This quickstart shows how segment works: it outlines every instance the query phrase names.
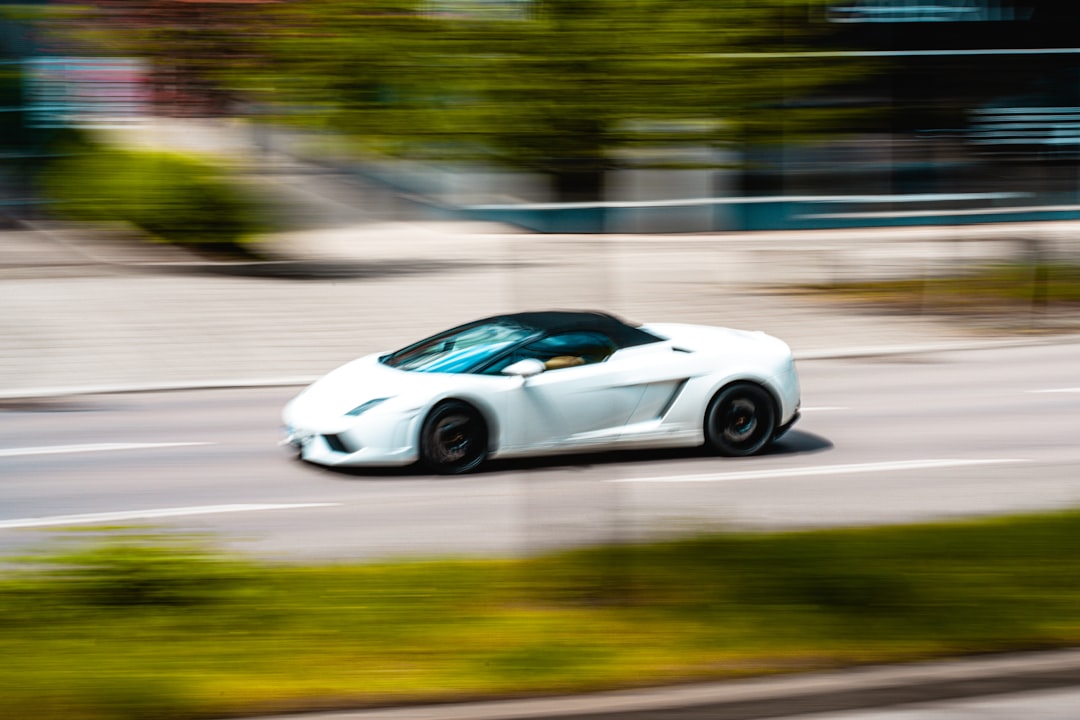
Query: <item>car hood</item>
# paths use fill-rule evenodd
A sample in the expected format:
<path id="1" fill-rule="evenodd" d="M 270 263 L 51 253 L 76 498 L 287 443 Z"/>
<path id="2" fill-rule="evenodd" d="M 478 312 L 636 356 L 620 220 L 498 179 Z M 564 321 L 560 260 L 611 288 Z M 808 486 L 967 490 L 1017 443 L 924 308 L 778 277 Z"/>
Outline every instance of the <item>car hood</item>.
<path id="1" fill-rule="evenodd" d="M 308 386 L 285 407 L 286 418 L 343 416 L 351 410 L 364 403 L 374 399 L 398 397 L 406 394 L 423 395 L 439 391 L 452 381 L 454 376 L 448 374 L 412 372 L 395 369 L 379 362 L 380 354 L 374 354 L 357 359 L 337 368 Z"/>

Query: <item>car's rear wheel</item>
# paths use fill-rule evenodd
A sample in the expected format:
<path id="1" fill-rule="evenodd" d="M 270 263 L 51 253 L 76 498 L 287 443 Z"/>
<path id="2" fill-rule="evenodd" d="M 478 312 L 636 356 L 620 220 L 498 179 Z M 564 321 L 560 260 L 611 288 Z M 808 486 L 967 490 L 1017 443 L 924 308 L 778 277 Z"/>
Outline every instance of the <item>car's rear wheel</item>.
<path id="1" fill-rule="evenodd" d="M 442 474 L 456 474 L 468 472 L 476 468 L 486 459 L 488 442 L 487 426 L 481 414 L 469 404 L 458 401 L 447 401 L 435 407 L 424 421 L 420 435 L 420 453 L 421 463 L 430 470 Z"/>
<path id="2" fill-rule="evenodd" d="M 729 456 L 746 456 L 758 453 L 768 445 L 776 430 L 776 413 L 775 404 L 769 392 L 754 383 L 741 382 L 727 386 L 716 395 L 708 406 L 704 420 L 706 447 L 719 454 Z"/>

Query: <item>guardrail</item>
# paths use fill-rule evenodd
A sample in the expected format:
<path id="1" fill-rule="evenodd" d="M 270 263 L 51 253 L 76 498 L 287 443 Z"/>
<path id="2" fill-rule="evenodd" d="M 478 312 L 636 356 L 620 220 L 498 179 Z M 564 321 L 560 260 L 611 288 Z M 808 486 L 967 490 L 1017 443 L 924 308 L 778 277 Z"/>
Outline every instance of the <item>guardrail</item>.
<path id="1" fill-rule="evenodd" d="M 791 230 L 803 230 L 930 225 L 957 225 L 1006 222 L 1024 222 L 1080 219 L 1080 205 L 1063 198 L 1050 199 L 1027 193 L 943 193 L 903 195 L 706 198 L 636 202 L 484 204 L 442 209 L 470 219 L 507 223 L 541 233 L 595 233 L 640 231 L 644 225 L 652 232 Z M 688 221 L 686 215 L 692 212 L 695 219 Z"/>

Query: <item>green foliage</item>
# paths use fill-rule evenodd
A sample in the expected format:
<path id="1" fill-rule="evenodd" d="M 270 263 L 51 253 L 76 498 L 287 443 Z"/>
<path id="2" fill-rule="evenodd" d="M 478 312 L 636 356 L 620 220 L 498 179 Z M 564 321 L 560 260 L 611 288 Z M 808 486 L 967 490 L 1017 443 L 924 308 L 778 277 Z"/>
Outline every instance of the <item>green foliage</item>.
<path id="1" fill-rule="evenodd" d="M 1059 305 L 1065 307 L 1080 304 L 1080 265 L 1068 261 L 1003 263 L 974 268 L 966 272 L 925 278 L 904 278 L 891 280 L 833 283 L 812 288 L 844 298 L 874 302 L 929 311 L 985 313 L 995 311 L 1027 310 L 1033 305 Z"/>
<path id="2" fill-rule="evenodd" d="M 965 649 L 1011 637 L 1033 643 L 1046 642 L 1047 618 L 1060 617 L 1064 607 L 1080 597 L 1080 575 L 1053 585 L 1056 579 L 1080 569 L 1080 562 L 1064 557 L 1059 544 L 1080 541 L 1080 512 L 1040 517 L 911 527 L 768 534 L 721 534 L 656 545 L 587 549 L 537 560 L 530 591 L 560 605 L 587 602 L 600 605 L 663 608 L 676 615 L 714 618 L 719 624 L 738 620 L 807 638 L 891 643 L 915 637 Z M 1064 610 L 1076 630 L 1080 615 Z"/>
<path id="3" fill-rule="evenodd" d="M 36 558 L 30 567 L 0 578 L 0 656 L 11 659 L 0 679 L 6 711 L 22 720 L 217 717 L 395 702 L 448 700 L 515 693 L 565 692 L 631 685 L 646 677 L 657 683 L 923 658 L 953 654 L 1076 645 L 1080 637 L 1080 511 L 1047 515 L 916 526 L 771 534 L 724 533 L 668 542 L 575 550 L 520 560 L 460 560 L 317 567 L 264 565 L 222 557 L 187 539 L 127 531 L 106 538 L 104 543 Z"/>
<path id="4" fill-rule="evenodd" d="M 240 97 L 260 114 L 346 132 L 377 152 L 440 160 L 481 159 L 562 176 L 590 176 L 594 183 L 629 150 L 640 147 L 781 144 L 832 131 L 849 119 L 852 111 L 806 103 L 819 88 L 840 86 L 871 72 L 865 61 L 800 53 L 830 30 L 828 23 L 811 23 L 815 6 L 829 0 L 721 0 L 703 4 L 674 0 L 537 0 L 509 8 L 500 3 L 412 0 L 309 0 L 248 6 L 205 2 L 191 7 L 153 0 L 131 0 L 127 14 L 106 8 L 90 9 L 66 24 L 59 15 L 49 26 L 60 35 L 146 58 L 180 96 L 177 101 L 226 113 Z"/>
<path id="5" fill-rule="evenodd" d="M 785 140 L 834 127 L 838 112 L 802 107 L 790 102 L 825 84 L 845 82 L 865 71 L 851 60 L 786 56 L 808 46 L 807 3 L 786 1 L 689 3 L 670 0 L 591 0 L 587 2 L 539 1 L 520 16 L 426 13 L 416 0 L 373 4 L 356 0 L 312 0 L 272 7 L 278 18 L 256 40 L 261 65 L 235 66 L 234 83 L 278 106 L 305 109 L 313 117 L 365 139 L 375 148 L 440 158 L 483 156 L 512 165 L 556 173 L 606 170 L 626 148 Z"/>
<path id="6" fill-rule="evenodd" d="M 32 599 L 33 605 L 72 609 L 153 607 L 194 608 L 228 603 L 252 583 L 255 576 L 252 566 L 236 560 L 227 559 L 203 544 L 183 538 L 135 533 L 114 533 L 99 543 L 34 559 L 35 564 L 47 567 L 6 586 L 24 599 Z"/>
<path id="7" fill-rule="evenodd" d="M 44 174 L 43 188 L 59 213 L 76 220 L 126 222 L 165 242 L 213 251 L 236 252 L 254 252 L 250 244 L 254 235 L 266 229 L 257 203 L 213 164 L 196 158 L 168 153 L 91 147 L 76 150 L 52 162 Z"/>

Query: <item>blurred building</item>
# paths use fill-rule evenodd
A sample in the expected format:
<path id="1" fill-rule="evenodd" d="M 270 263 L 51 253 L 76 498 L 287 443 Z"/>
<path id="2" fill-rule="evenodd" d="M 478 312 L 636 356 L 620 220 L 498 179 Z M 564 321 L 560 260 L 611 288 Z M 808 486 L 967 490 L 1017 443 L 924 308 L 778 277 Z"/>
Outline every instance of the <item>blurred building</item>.
<path id="1" fill-rule="evenodd" d="M 957 132 L 979 152 L 1000 152 L 1012 155 L 1031 153 L 1041 157 L 1076 155 L 1080 147 L 1080 126 L 1075 115 L 1080 105 L 1080 49 L 1076 41 L 1076 29 L 1080 20 L 1080 4 L 1058 0 L 936 0 L 933 4 L 908 0 L 844 0 L 828 8 L 822 20 L 835 28 L 830 42 L 862 50 L 889 63 L 887 71 L 874 76 L 865 91 L 867 99 L 896 109 L 890 116 L 893 129 L 900 132 Z"/>
<path id="2" fill-rule="evenodd" d="M 1080 45 L 1076 41 L 1080 4 L 1059 0 L 839 0 L 824 7 L 809 5 L 806 20 L 819 31 L 819 51 L 865 57 L 876 69 L 853 84 L 831 89 L 820 98 L 790 98 L 791 102 L 853 107 L 867 111 L 851 124 L 838 129 L 833 140 L 799 147 L 781 138 L 755 151 L 753 169 L 744 174 L 741 194 L 759 196 L 837 195 L 850 199 L 825 200 L 761 222 L 799 226 L 941 222 L 980 222 L 998 219 L 1047 219 L 1077 216 L 1080 204 Z"/>

